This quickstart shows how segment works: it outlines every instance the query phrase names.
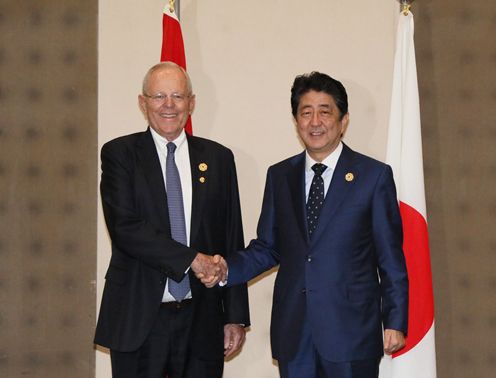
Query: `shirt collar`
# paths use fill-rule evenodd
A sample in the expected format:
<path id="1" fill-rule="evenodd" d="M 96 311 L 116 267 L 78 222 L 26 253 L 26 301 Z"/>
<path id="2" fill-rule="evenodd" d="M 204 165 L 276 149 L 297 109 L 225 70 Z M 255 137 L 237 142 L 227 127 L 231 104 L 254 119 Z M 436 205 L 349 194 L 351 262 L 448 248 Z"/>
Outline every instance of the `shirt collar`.
<path id="1" fill-rule="evenodd" d="M 169 142 L 168 140 L 159 134 L 152 128 L 150 126 L 150 130 L 154 141 L 161 151 L 165 152 L 165 155 L 167 155 L 167 147 L 166 147 Z M 186 134 L 184 130 L 184 128 L 179 135 L 175 140 L 171 141 L 172 142 L 176 145 L 176 151 L 180 150 L 183 145 L 187 145 L 186 140 Z"/>
<path id="2" fill-rule="evenodd" d="M 343 149 L 343 145 L 340 141 L 338 145 L 333 152 L 324 159 L 321 163 L 327 166 L 328 169 L 334 171 L 337 164 L 337 162 Z M 312 170 L 312 166 L 317 163 L 320 163 L 316 161 L 309 155 L 309 154 L 307 150 L 305 152 L 306 157 L 305 168 L 306 172 L 313 172 Z"/>

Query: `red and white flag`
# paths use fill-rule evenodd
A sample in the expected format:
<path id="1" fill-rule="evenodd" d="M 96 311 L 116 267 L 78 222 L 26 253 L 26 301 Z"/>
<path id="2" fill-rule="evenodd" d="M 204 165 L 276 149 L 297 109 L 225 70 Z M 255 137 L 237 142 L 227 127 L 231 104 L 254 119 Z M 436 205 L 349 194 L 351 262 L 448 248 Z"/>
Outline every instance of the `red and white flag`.
<path id="1" fill-rule="evenodd" d="M 420 113 L 414 42 L 414 22 L 412 13 L 408 12 L 399 16 L 397 36 L 387 150 L 387 163 L 392 166 L 397 189 L 404 234 L 404 241 L 403 245 L 409 278 L 409 309 L 408 332 L 406 340 L 406 347 L 391 357 L 385 357 L 381 363 L 380 378 L 436 378 L 436 366 L 434 324 L 434 306 L 425 198 Z"/>
<path id="2" fill-rule="evenodd" d="M 181 66 L 186 70 L 186 62 L 183 38 L 180 23 L 177 15 L 175 11 L 175 7 L 180 5 L 175 5 L 175 1 L 169 0 L 165 6 L 163 12 L 163 35 L 161 55 L 161 61 L 171 61 Z M 185 127 L 186 132 L 191 135 L 192 133 L 192 124 L 191 117 L 189 117 Z"/>

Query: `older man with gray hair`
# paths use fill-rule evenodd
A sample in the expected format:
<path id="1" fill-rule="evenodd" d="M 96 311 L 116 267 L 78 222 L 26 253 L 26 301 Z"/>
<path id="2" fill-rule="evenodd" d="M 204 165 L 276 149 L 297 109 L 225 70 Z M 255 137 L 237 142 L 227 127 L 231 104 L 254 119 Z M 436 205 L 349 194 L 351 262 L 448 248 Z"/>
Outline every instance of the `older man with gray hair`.
<path id="1" fill-rule="evenodd" d="M 187 73 L 175 63 L 163 62 L 152 67 L 145 76 L 142 93 L 138 96 L 139 106 L 149 125 L 147 130 L 115 139 L 105 144 L 101 152 L 102 169 L 101 188 L 102 205 L 108 230 L 112 243 L 112 250 L 94 342 L 110 349 L 113 377 L 221 378 L 224 356 L 230 356 L 242 346 L 249 321 L 247 289 L 244 284 L 229 288 L 203 284 L 194 276 L 199 273 L 214 280 L 225 273 L 219 263 L 228 253 L 244 247 L 236 170 L 232 152 L 216 142 L 187 135 L 184 130 L 187 119 L 194 110 L 196 99 Z M 217 251 L 215 257 L 198 251 Z"/>

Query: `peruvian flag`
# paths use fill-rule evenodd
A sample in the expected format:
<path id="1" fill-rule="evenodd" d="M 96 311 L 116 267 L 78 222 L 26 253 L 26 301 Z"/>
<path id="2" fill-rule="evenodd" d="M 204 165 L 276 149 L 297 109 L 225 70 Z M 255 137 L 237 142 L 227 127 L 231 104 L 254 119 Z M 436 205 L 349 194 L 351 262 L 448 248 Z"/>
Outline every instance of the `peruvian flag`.
<path id="1" fill-rule="evenodd" d="M 163 35 L 161 55 L 161 61 L 171 61 L 181 66 L 186 70 L 186 61 L 182 33 L 179 20 L 175 10 L 174 0 L 169 0 L 165 6 L 163 12 Z M 189 117 L 185 127 L 186 132 L 191 135 L 192 133 L 192 126 L 191 117 Z"/>
<path id="2" fill-rule="evenodd" d="M 391 357 L 384 357 L 381 363 L 380 378 L 436 378 L 435 342 L 434 335 L 434 306 L 425 199 L 419 99 L 414 44 L 414 22 L 412 13 L 400 14 L 398 24 L 393 83 L 386 162 L 392 166 L 397 189 L 404 234 L 404 248 L 409 280 L 409 310 L 408 333 L 406 340 L 406 347 Z"/>

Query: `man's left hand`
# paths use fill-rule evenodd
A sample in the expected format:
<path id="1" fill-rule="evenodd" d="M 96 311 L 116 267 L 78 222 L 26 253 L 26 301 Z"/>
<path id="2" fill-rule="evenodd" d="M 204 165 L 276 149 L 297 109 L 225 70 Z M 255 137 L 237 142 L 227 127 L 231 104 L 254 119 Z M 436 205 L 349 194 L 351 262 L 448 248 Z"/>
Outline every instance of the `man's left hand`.
<path id="1" fill-rule="evenodd" d="M 384 329 L 384 350 L 385 354 L 390 355 L 402 349 L 405 345 L 405 338 L 403 332 L 397 330 L 389 329 Z"/>
<path id="2" fill-rule="evenodd" d="M 224 327 L 224 348 L 225 352 L 224 353 L 225 357 L 229 357 L 239 350 L 243 344 L 245 339 L 245 333 L 246 333 L 245 329 L 242 325 L 236 324 L 226 324 Z"/>

